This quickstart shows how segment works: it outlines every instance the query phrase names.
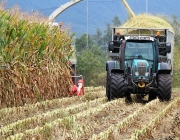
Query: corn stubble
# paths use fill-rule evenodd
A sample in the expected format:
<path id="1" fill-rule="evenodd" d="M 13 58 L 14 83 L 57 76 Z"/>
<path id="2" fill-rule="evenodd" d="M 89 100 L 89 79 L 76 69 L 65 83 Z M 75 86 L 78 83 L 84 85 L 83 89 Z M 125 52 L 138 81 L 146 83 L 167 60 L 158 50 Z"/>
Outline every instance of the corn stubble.
<path id="1" fill-rule="evenodd" d="M 17 121 L 21 118 L 21 120 L 27 118 L 27 116 L 30 117 L 34 117 L 32 116 L 37 115 L 45 113 L 45 112 L 54 110 L 65 107 L 68 107 L 72 105 L 75 106 L 82 103 L 82 102 L 86 102 L 91 101 L 95 99 L 100 99 L 104 98 L 103 91 L 104 93 L 104 90 L 100 91 L 98 89 L 98 92 L 92 92 L 88 93 L 88 92 L 82 97 L 78 97 L 78 96 L 71 98 L 67 97 L 58 99 L 49 100 L 38 102 L 34 104 L 28 104 L 24 106 L 15 107 L 9 108 L 4 108 L 0 110 L 0 120 L 4 120 L 1 122 L 0 121 L 0 126 L 4 126 Z"/>
<path id="2" fill-rule="evenodd" d="M 63 107 L 37 115 L 35 115 L 32 117 L 9 124 L 5 126 L 1 127 L 1 138 L 6 139 L 12 140 L 19 139 L 34 139 L 32 138 L 41 139 L 79 139 L 106 140 L 110 139 L 115 140 L 119 138 L 125 138 L 133 140 L 140 139 L 149 139 L 154 138 L 152 134 L 157 127 L 161 126 L 162 120 L 166 118 L 166 114 L 167 114 L 173 111 L 173 109 L 177 108 L 180 102 L 180 98 L 174 99 L 173 101 L 165 103 L 161 102 L 157 99 L 144 105 L 140 103 L 126 104 L 124 99 L 120 99 L 109 102 L 106 102 L 106 98 L 100 97 L 97 99 L 93 99 L 92 101 L 88 101 L 84 102 L 82 99 L 82 103 L 76 105 L 73 104 L 68 107 Z M 148 117 L 140 118 L 147 115 L 153 117 Z M 138 130 L 134 125 L 139 125 Z M 70 97 L 69 101 L 73 98 L 78 98 L 76 97 Z M 132 126 L 135 129 L 131 129 Z M 98 94 L 98 92 L 93 94 Z M 178 122 L 178 119 L 175 120 Z M 73 101 L 74 103 L 77 101 Z"/>
<path id="3" fill-rule="evenodd" d="M 25 131 L 23 130 L 34 129 L 38 127 L 43 127 L 43 125 L 45 125 L 57 120 L 57 119 L 61 119 L 63 122 L 67 120 L 64 119 L 74 114 L 76 114 L 85 110 L 86 110 L 91 107 L 95 107 L 107 101 L 106 100 L 105 98 L 100 98 L 98 99 L 93 101 L 87 102 L 83 102 L 79 104 L 72 106 L 69 107 L 56 109 L 52 111 L 48 111 L 44 113 L 38 114 L 40 115 L 35 115 L 32 117 L 27 118 L 20 120 L 16 121 L 18 122 L 11 123 L 5 126 L 1 127 L 0 132 L 2 138 L 7 138 L 7 136 L 17 134 L 15 133 L 20 133 Z M 61 125 L 64 123 L 60 124 Z"/>

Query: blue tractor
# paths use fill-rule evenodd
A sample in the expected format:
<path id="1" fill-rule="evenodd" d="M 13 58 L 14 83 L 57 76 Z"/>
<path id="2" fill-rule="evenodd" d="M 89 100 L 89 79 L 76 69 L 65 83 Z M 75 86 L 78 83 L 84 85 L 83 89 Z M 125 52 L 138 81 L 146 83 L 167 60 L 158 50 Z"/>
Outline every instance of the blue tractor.
<path id="1" fill-rule="evenodd" d="M 172 76 L 173 70 L 172 72 L 173 62 L 173 55 L 174 33 L 168 29 L 153 29 L 147 28 L 143 29 L 137 28 L 112 28 L 112 41 L 110 41 L 108 47 L 109 55 L 111 59 L 106 64 L 107 77 L 106 84 L 106 95 L 109 101 L 117 98 L 121 98 L 125 97 L 127 100 L 131 100 L 131 94 L 135 94 L 140 97 L 144 97 L 144 96 L 148 95 L 148 100 L 150 101 L 158 97 L 160 101 L 167 101 L 171 99 L 172 85 Z"/>

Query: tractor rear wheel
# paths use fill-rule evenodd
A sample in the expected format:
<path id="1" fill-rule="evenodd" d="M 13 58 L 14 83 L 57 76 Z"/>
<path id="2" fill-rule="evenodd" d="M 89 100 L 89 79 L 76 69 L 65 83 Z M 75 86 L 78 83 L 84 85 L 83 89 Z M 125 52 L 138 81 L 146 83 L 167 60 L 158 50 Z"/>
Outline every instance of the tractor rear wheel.
<path id="1" fill-rule="evenodd" d="M 111 76 L 110 91 L 110 93 L 111 97 L 116 98 L 123 98 L 124 96 L 124 78 L 122 74 L 114 73 L 112 73 Z"/>
<path id="2" fill-rule="evenodd" d="M 158 77 L 158 97 L 160 101 L 167 101 L 171 99 L 172 82 L 172 78 L 170 74 L 159 74 Z"/>

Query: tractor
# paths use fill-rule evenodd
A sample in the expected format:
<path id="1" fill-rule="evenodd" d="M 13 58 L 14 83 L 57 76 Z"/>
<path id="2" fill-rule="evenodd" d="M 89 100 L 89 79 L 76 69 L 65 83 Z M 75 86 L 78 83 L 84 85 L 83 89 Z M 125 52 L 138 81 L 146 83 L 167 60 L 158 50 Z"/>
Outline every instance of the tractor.
<path id="1" fill-rule="evenodd" d="M 112 41 L 109 42 L 108 49 L 110 60 L 106 64 L 107 77 L 106 80 L 106 95 L 109 101 L 113 100 L 117 98 L 125 98 L 129 101 L 131 101 L 131 94 L 134 94 L 138 97 L 144 97 L 148 94 L 148 102 L 157 98 L 161 101 L 167 101 L 171 99 L 172 86 L 173 64 L 173 53 L 174 37 L 174 33 L 168 29 L 146 28 L 117 28 L 113 27 L 112 30 Z"/>

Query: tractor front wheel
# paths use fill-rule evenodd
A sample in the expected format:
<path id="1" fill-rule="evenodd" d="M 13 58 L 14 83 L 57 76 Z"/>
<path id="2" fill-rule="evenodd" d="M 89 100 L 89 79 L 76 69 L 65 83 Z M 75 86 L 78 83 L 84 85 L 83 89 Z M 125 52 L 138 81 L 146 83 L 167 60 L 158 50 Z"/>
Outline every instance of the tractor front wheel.
<path id="1" fill-rule="evenodd" d="M 111 97 L 116 98 L 123 98 L 124 96 L 124 78 L 122 74 L 114 73 L 112 73 L 111 76 L 110 91 L 110 93 Z"/>
<path id="2" fill-rule="evenodd" d="M 107 72 L 106 85 L 106 96 L 109 102 L 110 101 L 111 101 L 110 88 L 110 76 L 108 70 Z"/>
<path id="3" fill-rule="evenodd" d="M 170 74 L 159 74 L 158 77 L 158 97 L 160 101 L 169 101 L 171 98 L 172 82 L 172 78 Z"/>

